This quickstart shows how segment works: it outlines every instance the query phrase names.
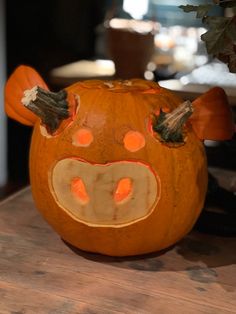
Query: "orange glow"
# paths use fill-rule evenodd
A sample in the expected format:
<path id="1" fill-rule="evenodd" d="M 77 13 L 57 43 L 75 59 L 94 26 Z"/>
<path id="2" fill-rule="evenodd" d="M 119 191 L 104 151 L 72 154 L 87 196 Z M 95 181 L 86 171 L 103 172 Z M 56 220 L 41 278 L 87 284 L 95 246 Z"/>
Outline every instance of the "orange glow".
<path id="1" fill-rule="evenodd" d="M 143 135 L 139 132 L 135 131 L 129 131 L 125 136 L 123 142 L 124 140 L 124 145 L 127 150 L 131 152 L 135 152 L 139 150 L 145 146 L 145 139 Z"/>
<path id="2" fill-rule="evenodd" d="M 150 134 L 153 135 L 154 134 L 153 127 L 153 118 L 151 117 L 149 117 L 147 121 L 147 128 L 148 132 L 152 133 Z"/>
<path id="3" fill-rule="evenodd" d="M 94 138 L 92 133 L 91 130 L 84 128 L 77 130 L 76 132 L 73 136 L 73 143 L 75 146 L 88 147 L 92 142 Z"/>
<path id="4" fill-rule="evenodd" d="M 115 202 L 119 203 L 125 200 L 130 196 L 131 196 L 132 190 L 132 182 L 130 178 L 124 178 L 119 181 L 114 194 L 114 198 Z"/>
<path id="5" fill-rule="evenodd" d="M 83 204 L 84 204 L 88 203 L 89 199 L 89 197 L 87 193 L 86 188 L 82 179 L 80 178 L 73 178 L 71 182 L 71 191 L 74 196 L 79 199 L 79 201 Z"/>
<path id="6" fill-rule="evenodd" d="M 157 116 L 159 116 L 161 111 L 165 113 L 169 113 L 170 111 L 171 110 L 167 107 L 161 107 L 163 108 L 159 108 L 154 111 L 154 114 Z"/>

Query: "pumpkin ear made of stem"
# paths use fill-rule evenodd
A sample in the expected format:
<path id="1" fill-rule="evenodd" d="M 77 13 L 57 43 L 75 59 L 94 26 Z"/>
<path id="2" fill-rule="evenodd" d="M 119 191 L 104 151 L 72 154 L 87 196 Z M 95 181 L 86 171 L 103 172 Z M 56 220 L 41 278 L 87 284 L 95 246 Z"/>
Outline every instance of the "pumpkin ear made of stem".
<path id="1" fill-rule="evenodd" d="M 36 85 L 46 90 L 49 90 L 46 84 L 39 74 L 32 68 L 28 66 L 22 65 L 15 70 L 9 78 L 5 86 L 5 110 L 7 115 L 11 118 L 25 125 L 33 126 L 38 118 L 34 113 L 25 108 L 21 101 L 25 90 L 31 89 Z"/>
<path id="2" fill-rule="evenodd" d="M 160 141 L 167 144 L 172 146 L 176 146 L 183 145 L 185 141 L 184 126 L 187 121 L 192 114 L 193 110 L 192 103 L 188 100 L 182 103 L 171 112 L 167 113 L 161 110 L 159 115 L 155 117 L 153 127 L 153 129 L 159 136 Z"/>
<path id="3" fill-rule="evenodd" d="M 54 93 L 42 88 L 38 86 L 36 86 L 31 89 L 24 92 L 24 96 L 22 99 L 22 104 L 28 109 L 38 116 L 40 118 L 42 125 L 44 125 L 50 134 L 54 134 L 58 130 L 60 125 L 62 121 L 68 119 L 71 115 L 71 109 L 69 105 L 70 101 L 67 99 L 69 98 L 67 92 L 64 90 Z"/>

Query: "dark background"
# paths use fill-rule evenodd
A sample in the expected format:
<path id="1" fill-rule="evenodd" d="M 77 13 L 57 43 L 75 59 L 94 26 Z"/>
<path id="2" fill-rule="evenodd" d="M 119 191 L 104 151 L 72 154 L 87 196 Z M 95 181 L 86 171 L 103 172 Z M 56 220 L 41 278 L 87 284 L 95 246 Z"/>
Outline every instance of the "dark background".
<path id="1" fill-rule="evenodd" d="M 96 26 L 103 22 L 108 5 L 106 0 L 42 0 L 38 1 L 26 0 L 22 1 L 16 0 L 5 0 L 6 14 L 6 31 L 7 53 L 7 76 L 9 76 L 18 65 L 23 64 L 32 66 L 39 72 L 52 89 L 48 80 L 48 73 L 52 68 L 84 58 L 89 59 L 95 57 L 95 48 Z M 28 182 L 28 157 L 30 140 L 32 129 L 22 125 L 8 118 L 8 173 L 9 181 L 17 183 L 21 185 Z"/>

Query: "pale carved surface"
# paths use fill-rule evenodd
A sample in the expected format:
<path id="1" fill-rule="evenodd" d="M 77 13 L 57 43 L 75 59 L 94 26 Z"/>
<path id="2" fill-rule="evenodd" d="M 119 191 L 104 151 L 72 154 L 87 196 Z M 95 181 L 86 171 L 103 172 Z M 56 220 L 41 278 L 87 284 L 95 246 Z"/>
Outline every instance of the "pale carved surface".
<path id="1" fill-rule="evenodd" d="M 157 181 L 156 176 L 146 164 L 125 161 L 112 163 L 104 165 L 93 165 L 89 163 L 70 158 L 59 161 L 55 166 L 49 176 L 49 181 L 51 181 L 51 190 L 59 206 L 79 220 L 89 225 L 102 225 L 106 226 L 110 225 L 121 226 L 134 223 L 150 214 L 155 206 L 160 196 L 160 183 Z M 123 178 L 131 178 L 133 187 L 131 195 L 122 202 L 118 203 L 114 201 L 114 192 L 118 182 Z M 81 178 L 85 185 L 89 198 L 89 202 L 83 203 L 72 194 L 71 189 L 71 181 L 77 177 Z"/>

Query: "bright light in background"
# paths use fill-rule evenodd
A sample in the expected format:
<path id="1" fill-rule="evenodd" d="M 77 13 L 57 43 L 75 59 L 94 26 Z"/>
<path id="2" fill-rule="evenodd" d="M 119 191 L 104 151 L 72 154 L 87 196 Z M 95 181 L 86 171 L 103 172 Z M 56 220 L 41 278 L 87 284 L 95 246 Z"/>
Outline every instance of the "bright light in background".
<path id="1" fill-rule="evenodd" d="M 140 1 L 134 0 L 124 0 L 123 5 L 123 10 L 130 14 L 134 19 L 142 19 L 143 16 L 147 13 L 148 9 L 148 4 L 149 0 L 138 0 Z"/>

